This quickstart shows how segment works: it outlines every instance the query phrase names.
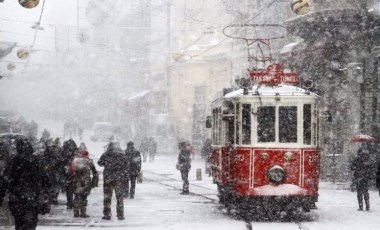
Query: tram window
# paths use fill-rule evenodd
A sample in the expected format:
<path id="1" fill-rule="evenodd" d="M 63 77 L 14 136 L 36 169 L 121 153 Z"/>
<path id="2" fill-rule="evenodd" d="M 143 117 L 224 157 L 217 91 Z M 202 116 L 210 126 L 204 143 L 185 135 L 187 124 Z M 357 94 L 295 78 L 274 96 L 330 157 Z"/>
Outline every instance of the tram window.
<path id="1" fill-rule="evenodd" d="M 229 117 L 228 117 L 224 120 L 226 129 L 226 140 L 225 138 L 226 143 L 224 143 L 228 146 L 232 144 L 234 144 L 234 126 L 235 120 L 233 116 Z"/>
<path id="2" fill-rule="evenodd" d="M 213 143 L 217 143 L 217 127 L 218 129 L 217 122 L 217 109 L 213 109 L 213 120 L 212 131 Z"/>
<path id="3" fill-rule="evenodd" d="M 251 144 L 251 105 L 249 104 L 243 104 L 242 107 L 242 144 L 248 145 Z"/>
<path id="4" fill-rule="evenodd" d="M 218 131 L 217 133 L 218 137 L 217 135 L 218 140 L 217 143 L 219 144 L 223 143 L 221 142 L 222 136 L 222 112 L 221 108 L 218 108 Z"/>
<path id="5" fill-rule="evenodd" d="M 279 142 L 284 143 L 296 143 L 297 141 L 297 106 L 280 106 L 279 109 Z"/>
<path id="6" fill-rule="evenodd" d="M 240 125 L 239 121 L 240 111 L 240 104 L 236 104 L 236 113 L 235 111 L 236 117 L 236 142 L 234 143 L 239 144 L 240 142 Z"/>
<path id="7" fill-rule="evenodd" d="M 311 127 L 312 129 L 311 122 L 311 106 L 310 104 L 307 104 L 303 105 L 303 130 L 304 144 L 306 145 L 310 145 L 311 143 Z"/>
<path id="8" fill-rule="evenodd" d="M 273 106 L 264 106 L 262 107 L 258 107 L 257 116 L 257 121 L 258 125 L 257 126 L 257 130 L 258 142 L 275 142 L 275 107 Z"/>

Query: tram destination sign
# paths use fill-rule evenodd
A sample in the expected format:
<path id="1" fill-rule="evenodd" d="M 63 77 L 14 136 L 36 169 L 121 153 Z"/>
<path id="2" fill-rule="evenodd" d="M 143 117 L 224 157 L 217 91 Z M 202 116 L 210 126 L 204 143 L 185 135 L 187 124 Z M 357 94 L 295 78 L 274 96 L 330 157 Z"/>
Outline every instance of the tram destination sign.
<path id="1" fill-rule="evenodd" d="M 282 66 L 278 64 L 272 64 L 267 67 L 267 69 L 261 70 L 249 70 L 249 75 L 251 80 L 255 83 L 260 84 L 277 85 L 281 83 L 293 85 L 298 85 L 299 83 L 299 75 L 296 73 L 285 73 Z"/>

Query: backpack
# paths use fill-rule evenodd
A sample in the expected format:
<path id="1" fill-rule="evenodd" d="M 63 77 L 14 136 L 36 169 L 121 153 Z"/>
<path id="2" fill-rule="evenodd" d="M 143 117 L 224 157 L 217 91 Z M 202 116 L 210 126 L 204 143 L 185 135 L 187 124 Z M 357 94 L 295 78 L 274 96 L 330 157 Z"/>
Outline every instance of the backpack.
<path id="1" fill-rule="evenodd" d="M 70 175 L 81 175 L 90 174 L 90 170 L 91 170 L 90 166 L 90 162 L 87 158 L 77 157 L 75 157 L 70 167 Z"/>

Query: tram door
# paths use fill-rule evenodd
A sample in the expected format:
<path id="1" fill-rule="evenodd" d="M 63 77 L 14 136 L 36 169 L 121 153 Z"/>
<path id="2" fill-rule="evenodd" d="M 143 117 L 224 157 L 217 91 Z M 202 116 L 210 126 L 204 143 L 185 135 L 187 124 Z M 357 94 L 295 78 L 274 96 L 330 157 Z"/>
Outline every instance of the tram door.
<path id="1" fill-rule="evenodd" d="M 229 178 L 231 173 L 231 160 L 235 152 L 234 146 L 235 134 L 235 105 L 231 102 L 226 101 L 228 102 L 224 102 L 223 119 L 224 135 L 225 157 L 226 160 L 225 165 L 225 170 L 226 168 L 225 174 L 226 178 Z"/>

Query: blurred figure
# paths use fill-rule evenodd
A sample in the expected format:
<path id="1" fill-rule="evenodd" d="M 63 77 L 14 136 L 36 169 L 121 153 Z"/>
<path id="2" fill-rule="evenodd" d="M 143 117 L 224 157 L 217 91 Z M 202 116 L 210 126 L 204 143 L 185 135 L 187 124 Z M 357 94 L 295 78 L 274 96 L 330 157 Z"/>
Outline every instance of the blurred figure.
<path id="1" fill-rule="evenodd" d="M 44 156 L 44 165 L 48 174 L 47 174 L 51 185 L 50 192 L 49 192 L 51 196 L 51 203 L 55 205 L 58 204 L 58 198 L 60 190 L 60 170 L 62 161 L 61 156 L 61 149 L 60 145 L 59 138 L 56 138 L 56 139 L 50 142 L 47 145 L 45 149 Z"/>
<path id="2" fill-rule="evenodd" d="M 25 139 L 16 139 L 16 145 L 17 153 L 9 163 L 6 170 L 6 180 L 0 188 L 0 199 L 1 205 L 6 191 L 9 191 L 9 208 L 15 220 L 15 229 L 17 230 L 36 229 L 38 221 L 38 214 L 41 213 L 41 205 L 39 201 L 41 194 L 45 194 L 44 185 L 47 183 L 46 176 L 40 166 L 37 159 L 33 154 L 33 148 L 29 141 Z"/>
<path id="3" fill-rule="evenodd" d="M 125 151 L 125 153 L 127 158 L 127 162 L 128 168 L 126 180 L 124 193 L 124 197 L 128 197 L 129 194 L 130 199 L 134 199 L 136 182 L 137 177 L 138 177 L 141 170 L 141 156 L 140 152 L 135 150 L 134 147 L 134 143 L 131 141 L 127 143 L 127 147 Z"/>
<path id="4" fill-rule="evenodd" d="M 78 148 L 74 140 L 70 139 L 66 141 L 65 141 L 62 148 L 60 155 L 61 161 L 61 169 L 60 169 L 62 181 L 61 179 L 61 188 L 63 185 L 65 192 L 66 190 L 67 205 L 67 209 L 72 209 L 73 207 L 73 194 L 72 179 L 69 174 L 69 169 L 72 162 L 75 156 L 79 154 Z"/>
<path id="5" fill-rule="evenodd" d="M 76 156 L 71 164 L 69 171 L 69 174 L 72 179 L 73 191 L 75 196 L 74 201 L 74 217 L 79 217 L 86 218 L 90 217 L 86 214 L 87 204 L 87 197 L 89 196 L 91 189 L 98 186 L 98 174 L 96 169 L 93 163 L 92 159 L 89 158 L 89 152 L 85 149 L 80 149 L 80 155 Z"/>
<path id="6" fill-rule="evenodd" d="M 116 209 L 117 213 L 117 217 L 119 220 L 123 220 L 124 216 L 123 195 L 125 183 L 127 177 L 127 173 L 128 161 L 125 154 L 122 151 L 118 142 L 109 142 L 106 152 L 103 153 L 98 162 L 98 166 L 104 167 L 103 176 L 103 180 L 104 206 L 103 213 L 104 215 L 102 219 L 107 220 L 111 220 L 111 206 L 112 194 L 114 190 L 115 192 L 117 202 Z"/>
<path id="7" fill-rule="evenodd" d="M 201 156 L 205 161 L 205 172 L 208 173 L 209 176 L 211 176 L 211 153 L 212 149 L 211 146 L 212 142 L 210 138 L 207 138 L 202 148 L 201 152 Z"/>
<path id="8" fill-rule="evenodd" d="M 48 129 L 44 129 L 43 134 L 42 132 L 42 137 L 43 141 L 46 141 L 50 139 L 50 133 L 46 130 Z"/>
<path id="9" fill-rule="evenodd" d="M 82 126 L 78 126 L 78 136 L 80 141 L 82 141 L 83 133 L 83 127 Z"/>
<path id="10" fill-rule="evenodd" d="M 353 177 L 354 181 L 352 182 L 356 185 L 357 195 L 357 196 L 359 207 L 358 211 L 362 211 L 363 209 L 363 197 L 366 207 L 366 211 L 370 210 L 369 196 L 368 189 L 372 171 L 371 170 L 370 152 L 365 148 L 361 147 L 358 150 L 356 159 L 352 162 L 351 169 L 353 172 Z"/>
<path id="11" fill-rule="evenodd" d="M 153 162 L 155 158 L 155 156 L 157 152 L 157 144 L 152 137 L 150 137 L 149 142 L 149 162 Z"/>
<path id="12" fill-rule="evenodd" d="M 149 149 L 149 141 L 148 137 L 144 137 L 141 141 L 140 147 L 139 150 L 141 151 L 143 159 L 143 162 L 146 162 L 147 156 Z"/>
<path id="13" fill-rule="evenodd" d="M 181 193 L 179 194 L 184 195 L 188 195 L 189 193 L 189 182 L 188 178 L 189 172 L 191 168 L 191 159 L 190 152 L 186 147 L 186 142 L 180 142 L 179 145 L 179 150 L 180 150 L 176 167 L 181 173 L 181 177 L 183 181 L 183 189 Z"/>

